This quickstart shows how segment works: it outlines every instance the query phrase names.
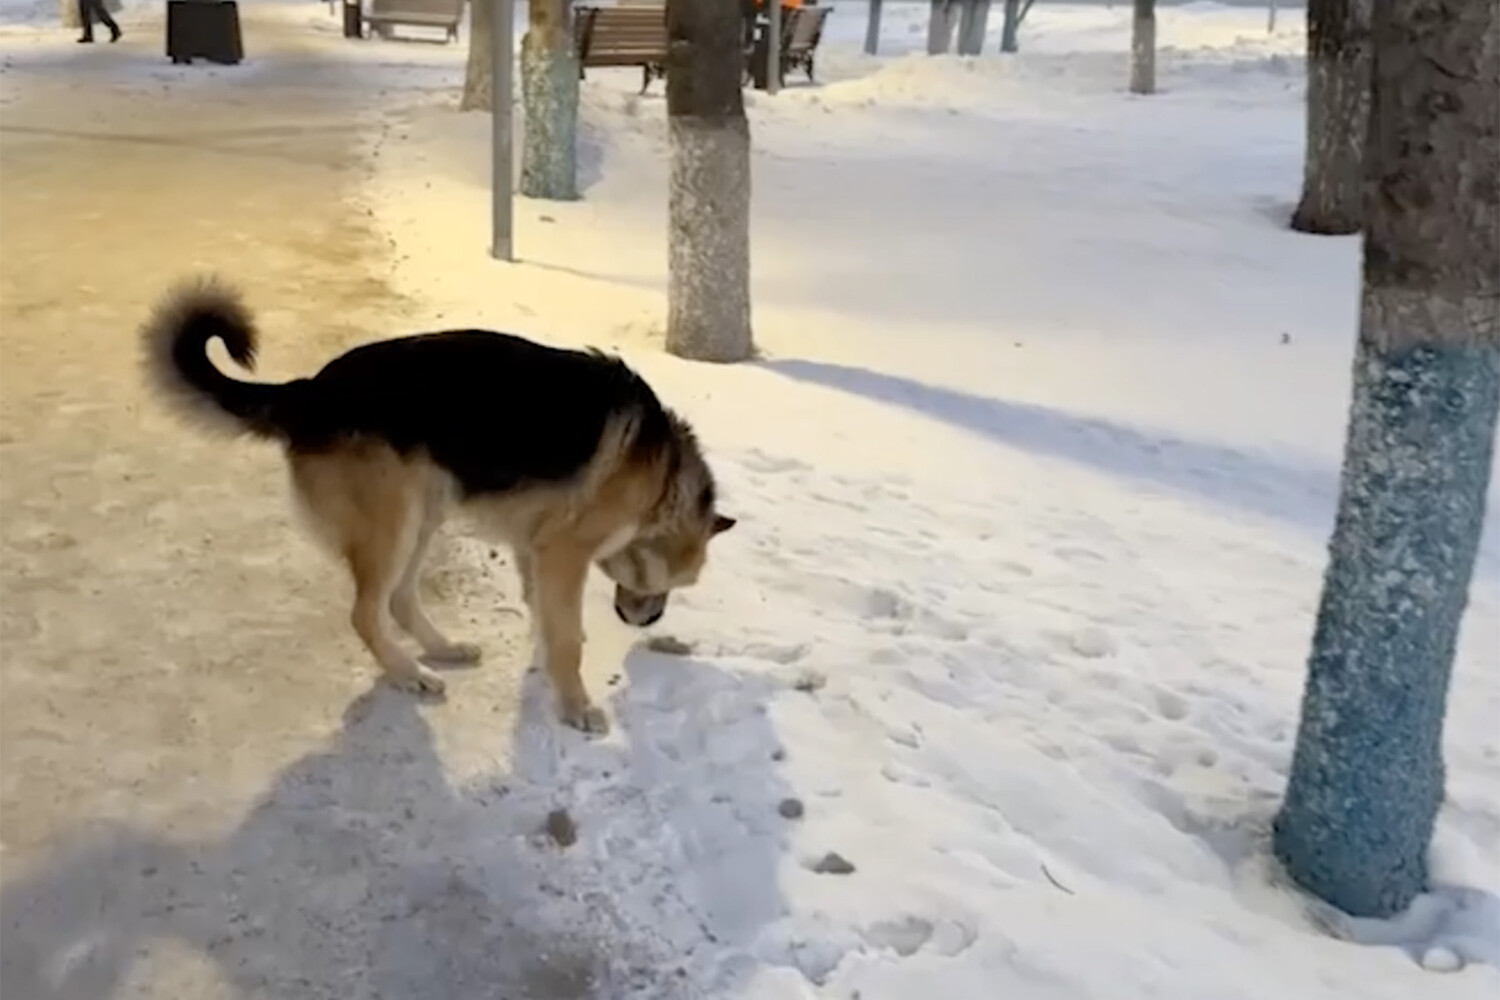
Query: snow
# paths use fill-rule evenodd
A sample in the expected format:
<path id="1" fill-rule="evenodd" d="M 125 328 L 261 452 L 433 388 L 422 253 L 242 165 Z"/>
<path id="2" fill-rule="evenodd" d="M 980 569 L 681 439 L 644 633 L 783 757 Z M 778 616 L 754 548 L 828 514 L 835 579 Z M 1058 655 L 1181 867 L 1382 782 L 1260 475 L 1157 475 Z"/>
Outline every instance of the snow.
<path id="1" fill-rule="evenodd" d="M 576 927 L 598 996 L 800 998 L 1336 998 L 1491 997 L 1500 983 L 1500 679 L 1500 545 L 1487 534 L 1459 650 L 1445 736 L 1448 790 L 1432 852 L 1435 888 L 1395 921 L 1349 920 L 1293 893 L 1268 860 L 1268 826 L 1286 777 L 1338 480 L 1357 307 L 1358 240 L 1300 237 L 1284 227 L 1300 183 L 1303 12 L 1282 9 L 1269 36 L 1264 8 L 1198 3 L 1158 8 L 1158 96 L 1126 94 L 1129 7 L 1038 3 L 1022 30 L 1019 56 L 998 57 L 998 8 L 982 58 L 923 56 L 926 4 L 886 3 L 880 57 L 863 56 L 864 5 L 840 0 L 828 24 L 817 84 L 747 95 L 753 150 L 753 322 L 764 360 L 737 366 L 692 365 L 665 355 L 667 133 L 661 84 L 642 97 L 634 70 L 590 70 L 581 90 L 580 202 L 516 201 L 516 265 L 488 259 L 488 116 L 455 112 L 465 47 L 345 42 L 323 4 L 243 3 L 246 18 L 290 27 L 367 87 L 371 113 L 357 204 L 392 247 L 384 279 L 410 306 L 377 333 L 476 324 L 619 350 L 700 430 L 737 527 L 718 541 L 701 585 L 678 596 L 658 630 L 688 644 L 686 655 L 654 653 L 610 616 L 601 581 L 590 584 L 586 678 L 615 721 L 610 738 L 592 741 L 556 727 L 541 683 L 528 676 L 514 733 L 456 716 L 469 677 L 450 681 L 450 705 L 423 711 L 422 746 L 439 760 L 411 786 L 438 789 L 438 844 L 392 845 L 387 889 L 421 899 L 447 872 L 537 927 Z M 492 608 L 515 590 L 479 540 L 453 536 L 434 556 L 452 602 L 483 617 L 479 639 L 522 629 Z M 567 808 L 579 840 L 563 850 L 534 834 L 552 808 Z M 379 699 L 385 727 L 411 726 L 394 700 Z M 814 871 L 830 851 L 854 866 L 844 875 Z M 229 855 L 257 850 L 248 819 Z M 308 907 L 333 907 L 334 883 Z M 11 31 L 5 49 L 38 44 Z"/>

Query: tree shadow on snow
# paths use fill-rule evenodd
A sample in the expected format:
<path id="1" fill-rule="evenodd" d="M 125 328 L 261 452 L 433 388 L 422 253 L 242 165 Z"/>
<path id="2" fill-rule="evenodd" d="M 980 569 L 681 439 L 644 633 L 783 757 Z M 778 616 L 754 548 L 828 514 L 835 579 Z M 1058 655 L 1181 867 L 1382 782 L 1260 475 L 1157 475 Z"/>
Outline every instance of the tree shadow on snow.
<path id="1" fill-rule="evenodd" d="M 1277 521 L 1324 540 L 1332 531 L 1339 490 L 1339 469 L 1281 462 L 1271 457 L 1212 444 L 1152 435 L 1125 425 L 1032 404 L 1008 402 L 851 366 L 795 359 L 764 361 L 761 366 L 782 376 L 901 406 L 1022 451 L 1069 461 L 1126 480 L 1148 484 Z M 1490 575 L 1500 569 L 1500 555 L 1493 550 L 1494 527 L 1487 527 L 1476 572 Z"/>
<path id="2" fill-rule="evenodd" d="M 556 723 L 546 681 L 528 676 L 513 751 L 514 771 L 457 790 L 447 782 L 424 711 L 406 695 L 379 686 L 352 702 L 331 744 L 288 765 L 240 824 L 220 839 L 178 843 L 149 830 L 117 825 L 82 833 L 0 894 L 0 995 L 31 1000 L 106 1000 L 129 978 L 167 991 L 151 995 L 210 995 L 212 988 L 180 986 L 181 964 L 158 986 L 161 942 L 171 939 L 211 959 L 230 996 L 572 1000 L 578 998 L 671 997 L 684 990 L 732 991 L 732 965 L 720 967 L 721 947 L 745 941 L 779 913 L 777 802 L 784 794 L 770 757 L 776 741 L 763 706 L 769 692 L 756 680 L 697 662 L 636 652 L 627 661 L 628 682 L 615 706 L 625 741 L 587 741 Z M 565 804 L 577 825 L 578 843 L 566 849 L 539 833 L 548 810 Z"/>

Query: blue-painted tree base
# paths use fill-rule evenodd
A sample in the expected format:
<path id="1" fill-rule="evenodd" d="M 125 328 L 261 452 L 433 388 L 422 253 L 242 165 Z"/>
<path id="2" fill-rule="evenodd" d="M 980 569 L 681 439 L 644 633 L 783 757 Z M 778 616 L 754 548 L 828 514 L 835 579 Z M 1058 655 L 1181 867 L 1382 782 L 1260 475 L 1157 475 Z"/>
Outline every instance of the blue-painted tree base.
<path id="1" fill-rule="evenodd" d="M 1273 851 L 1297 884 L 1351 915 L 1385 918 L 1401 911 L 1428 885 L 1427 853 L 1443 791 L 1442 728 L 1455 645 L 1472 575 L 1482 526 L 1500 396 L 1500 348 L 1487 345 L 1383 349 L 1361 338 L 1355 362 L 1353 399 L 1338 514 L 1308 668 L 1299 733 L 1285 800 L 1274 823 Z"/>

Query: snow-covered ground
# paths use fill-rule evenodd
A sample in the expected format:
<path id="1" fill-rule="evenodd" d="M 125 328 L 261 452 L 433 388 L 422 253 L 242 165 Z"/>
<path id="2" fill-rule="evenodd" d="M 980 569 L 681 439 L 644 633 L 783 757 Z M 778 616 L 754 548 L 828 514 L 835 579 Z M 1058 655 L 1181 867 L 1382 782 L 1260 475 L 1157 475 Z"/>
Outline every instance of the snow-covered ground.
<path id="1" fill-rule="evenodd" d="M 887 4 L 881 56 L 863 56 L 864 5 L 835 2 L 816 84 L 746 96 L 754 144 L 753 283 L 759 362 L 726 368 L 688 364 L 664 355 L 667 145 L 661 84 L 639 97 L 637 72 L 591 70 L 583 86 L 582 200 L 564 204 L 517 200 L 516 265 L 488 260 L 488 116 L 455 112 L 464 47 L 345 41 L 323 4 L 253 5 L 255 16 L 290 22 L 370 85 L 368 182 L 353 195 L 392 242 L 389 281 L 415 304 L 408 326 L 489 324 L 557 342 L 617 347 L 701 430 L 738 528 L 718 542 L 710 570 L 659 626 L 693 650 L 676 658 L 644 650 L 592 600 L 588 675 L 616 722 L 604 742 L 557 730 L 543 706 L 525 713 L 511 752 L 531 764 L 510 796 L 483 797 L 442 847 L 482 889 L 490 861 L 525 851 L 548 892 L 590 913 L 586 934 L 620 964 L 607 996 L 981 1000 L 1489 997 L 1500 987 L 1500 548 L 1490 530 L 1465 624 L 1447 726 L 1448 793 L 1432 855 L 1436 890 L 1395 923 L 1352 922 L 1318 910 L 1286 887 L 1266 858 L 1266 828 L 1285 780 L 1335 494 L 1356 313 L 1358 240 L 1295 236 L 1284 225 L 1300 181 L 1303 16 L 1285 9 L 1268 36 L 1265 9 L 1196 3 L 1159 9 L 1159 95 L 1125 94 L 1129 8 L 1044 2 L 1030 13 L 1019 56 L 998 56 L 998 9 L 983 58 L 926 58 L 924 4 Z M 541 852 L 506 817 L 544 802 L 569 809 L 579 841 L 560 855 Z M 455 784 L 483 785 L 483 762 L 513 736 L 441 748 Z M 454 538 L 440 558 L 477 574 L 490 557 L 483 543 Z M 1468 966 L 1447 978 L 1431 973 L 1455 954 Z M 249 35 L 250 61 L 213 79 L 258 72 Z M 494 873 L 492 901 L 518 898 Z M 831 851 L 854 870 L 819 872 Z"/>

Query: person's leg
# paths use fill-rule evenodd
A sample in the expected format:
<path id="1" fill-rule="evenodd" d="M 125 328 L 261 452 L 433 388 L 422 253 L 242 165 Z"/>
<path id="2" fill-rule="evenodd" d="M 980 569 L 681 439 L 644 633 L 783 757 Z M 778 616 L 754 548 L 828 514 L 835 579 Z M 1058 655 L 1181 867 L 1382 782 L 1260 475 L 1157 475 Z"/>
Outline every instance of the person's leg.
<path id="1" fill-rule="evenodd" d="M 105 0 L 90 0 L 95 6 L 96 18 L 109 29 L 111 36 L 111 42 L 117 42 L 121 35 L 121 30 L 109 12 L 105 4 Z"/>
<path id="2" fill-rule="evenodd" d="M 117 41 L 121 35 L 120 28 L 108 11 L 103 0 L 80 0 L 80 17 L 83 27 L 83 35 L 80 41 L 92 41 L 93 34 L 92 27 L 92 22 L 96 20 L 106 26 L 110 32 L 112 42 Z"/>

